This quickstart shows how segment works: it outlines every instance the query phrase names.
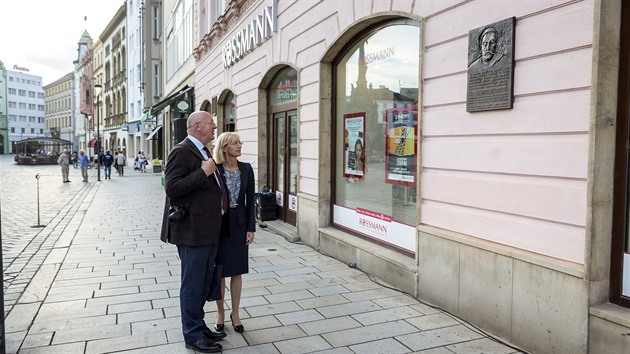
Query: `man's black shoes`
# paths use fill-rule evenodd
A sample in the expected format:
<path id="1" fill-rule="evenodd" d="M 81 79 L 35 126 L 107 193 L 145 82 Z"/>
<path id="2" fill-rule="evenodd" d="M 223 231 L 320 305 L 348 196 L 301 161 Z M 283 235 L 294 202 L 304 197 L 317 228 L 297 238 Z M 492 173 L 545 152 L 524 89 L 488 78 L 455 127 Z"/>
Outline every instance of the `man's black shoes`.
<path id="1" fill-rule="evenodd" d="M 188 349 L 193 349 L 198 352 L 206 353 L 210 353 L 221 352 L 223 348 L 220 344 L 212 342 L 204 336 L 200 339 L 196 341 L 192 342 L 187 342 L 184 346 Z"/>
<path id="2" fill-rule="evenodd" d="M 208 328 L 207 327 L 203 329 L 203 332 L 204 336 L 212 341 L 219 341 L 227 336 L 228 335 L 224 332 L 214 332 Z"/>

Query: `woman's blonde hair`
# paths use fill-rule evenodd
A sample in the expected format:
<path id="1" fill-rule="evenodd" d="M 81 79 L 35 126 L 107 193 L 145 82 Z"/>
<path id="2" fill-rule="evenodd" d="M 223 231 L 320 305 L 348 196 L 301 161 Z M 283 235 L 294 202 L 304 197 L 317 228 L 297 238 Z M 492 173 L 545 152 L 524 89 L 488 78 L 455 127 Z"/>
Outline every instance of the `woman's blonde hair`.
<path id="1" fill-rule="evenodd" d="M 225 157 L 226 151 L 225 153 L 224 148 L 228 146 L 241 140 L 240 139 L 239 135 L 233 132 L 222 132 L 217 138 L 214 143 L 213 156 L 217 164 L 221 164 L 225 162 L 226 158 Z"/>

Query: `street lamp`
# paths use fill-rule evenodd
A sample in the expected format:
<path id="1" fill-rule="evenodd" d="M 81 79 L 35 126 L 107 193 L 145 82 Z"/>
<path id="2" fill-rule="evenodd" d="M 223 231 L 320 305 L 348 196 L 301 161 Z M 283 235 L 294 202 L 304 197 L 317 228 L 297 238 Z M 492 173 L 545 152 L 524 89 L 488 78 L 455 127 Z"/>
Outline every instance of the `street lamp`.
<path id="1" fill-rule="evenodd" d="M 100 175 L 101 170 L 100 147 L 100 94 L 103 86 L 99 84 L 95 84 L 94 87 L 97 98 L 97 138 L 96 143 L 97 167 L 98 171 L 97 172 L 97 181 L 101 181 Z"/>

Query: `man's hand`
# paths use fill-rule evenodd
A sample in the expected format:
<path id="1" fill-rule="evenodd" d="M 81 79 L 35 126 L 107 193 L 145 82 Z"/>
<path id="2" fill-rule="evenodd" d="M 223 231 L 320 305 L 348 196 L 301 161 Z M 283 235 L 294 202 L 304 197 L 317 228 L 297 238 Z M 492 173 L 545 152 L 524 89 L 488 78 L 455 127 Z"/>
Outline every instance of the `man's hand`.
<path id="1" fill-rule="evenodd" d="M 216 166 L 212 158 L 201 162 L 201 167 L 204 171 L 207 177 L 208 176 L 209 176 L 215 172 L 216 168 Z"/>

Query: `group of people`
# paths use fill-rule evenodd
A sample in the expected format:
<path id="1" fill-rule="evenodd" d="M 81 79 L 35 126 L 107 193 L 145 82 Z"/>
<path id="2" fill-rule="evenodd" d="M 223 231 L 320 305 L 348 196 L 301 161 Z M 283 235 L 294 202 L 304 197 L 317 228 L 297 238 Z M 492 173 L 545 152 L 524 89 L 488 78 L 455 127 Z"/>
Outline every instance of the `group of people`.
<path id="1" fill-rule="evenodd" d="M 91 163 L 90 159 L 82 148 L 77 155 L 76 151 L 71 154 L 68 149 L 64 149 L 62 154 L 58 157 L 57 162 L 61 167 L 62 173 L 63 183 L 71 182 L 69 179 L 69 167 L 70 163 L 74 164 L 75 168 L 80 167 L 83 180 L 83 182 L 88 182 L 88 169 Z M 103 166 L 105 179 L 111 179 L 111 169 L 113 165 L 120 176 L 124 176 L 124 167 L 126 164 L 126 155 L 122 152 L 117 152 L 115 157 L 112 155 L 108 149 L 102 156 L 94 155 L 97 165 L 100 158 L 100 164 Z"/>
<path id="2" fill-rule="evenodd" d="M 186 347 L 201 352 L 221 352 L 222 346 L 217 342 L 225 337 L 225 300 L 226 278 L 230 277 L 231 311 L 229 316 L 234 331 L 241 333 L 245 330 L 239 312 L 242 287 L 242 274 L 248 273 L 248 247 L 255 239 L 254 173 L 250 164 L 238 161 L 242 146 L 239 136 L 232 132 L 224 132 L 216 139 L 212 154 L 207 146 L 214 140 L 216 125 L 211 114 L 204 111 L 198 111 L 191 114 L 187 121 L 188 136 L 173 148 L 169 155 L 165 171 L 165 183 L 166 199 L 161 234 L 162 241 L 176 245 L 181 264 L 180 305 L 183 335 Z M 221 300 L 210 299 L 215 266 L 221 265 Z M 207 301 L 216 301 L 217 311 L 212 331 L 204 320 L 204 306 Z"/>
<path id="3" fill-rule="evenodd" d="M 146 157 L 142 151 L 139 151 L 134 161 L 135 165 L 134 166 L 134 170 L 138 170 L 142 173 L 146 173 L 146 166 L 148 162 Z"/>

